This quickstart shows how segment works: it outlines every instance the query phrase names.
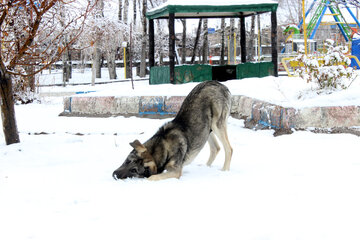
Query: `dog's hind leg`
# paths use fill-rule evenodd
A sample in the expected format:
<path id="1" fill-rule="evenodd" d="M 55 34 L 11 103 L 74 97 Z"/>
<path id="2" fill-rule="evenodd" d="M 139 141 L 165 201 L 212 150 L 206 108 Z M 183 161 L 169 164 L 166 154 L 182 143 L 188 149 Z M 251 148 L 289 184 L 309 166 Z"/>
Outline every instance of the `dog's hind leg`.
<path id="1" fill-rule="evenodd" d="M 220 150 L 220 147 L 216 139 L 216 137 L 213 132 L 211 133 L 210 133 L 208 141 L 210 149 L 210 154 L 209 158 L 207 162 L 207 166 L 211 166 L 217 155 Z"/>
<path id="2" fill-rule="evenodd" d="M 222 122 L 225 124 L 220 124 L 218 127 L 216 123 L 213 124 L 212 129 L 215 135 L 218 137 L 222 144 L 224 148 L 225 154 L 225 161 L 222 170 L 225 171 L 230 170 L 230 164 L 233 150 L 230 144 L 227 133 L 227 127 L 226 123 L 228 122 L 226 120 Z"/>

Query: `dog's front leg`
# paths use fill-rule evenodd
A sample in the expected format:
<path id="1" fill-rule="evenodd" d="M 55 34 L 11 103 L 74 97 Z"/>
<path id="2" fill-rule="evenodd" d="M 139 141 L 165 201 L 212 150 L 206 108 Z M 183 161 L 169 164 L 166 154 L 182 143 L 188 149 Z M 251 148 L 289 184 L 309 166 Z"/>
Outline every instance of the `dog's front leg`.
<path id="1" fill-rule="evenodd" d="M 156 181 L 170 178 L 177 178 L 179 179 L 181 175 L 181 171 L 174 172 L 172 171 L 167 171 L 163 173 L 150 176 L 148 179 L 152 181 Z"/>
<path id="2" fill-rule="evenodd" d="M 176 166 L 176 165 L 175 161 L 171 160 L 166 166 L 166 172 L 161 173 L 159 174 L 153 175 L 148 178 L 149 180 L 154 181 L 166 179 L 171 178 L 180 178 L 182 174 L 182 166 Z"/>

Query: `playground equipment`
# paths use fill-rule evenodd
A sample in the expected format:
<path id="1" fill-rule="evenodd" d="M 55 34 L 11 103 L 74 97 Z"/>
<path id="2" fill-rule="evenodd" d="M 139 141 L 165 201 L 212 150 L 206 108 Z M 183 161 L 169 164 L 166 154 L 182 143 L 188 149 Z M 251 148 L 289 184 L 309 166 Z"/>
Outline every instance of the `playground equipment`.
<path id="1" fill-rule="evenodd" d="M 334 17 L 335 23 L 339 28 L 346 42 L 351 41 L 351 38 L 354 31 L 349 25 L 346 21 L 340 9 L 339 4 L 332 0 L 320 0 L 320 1 L 310 21 L 307 25 L 306 30 L 307 36 L 309 39 L 313 39 L 319 26 L 323 19 L 324 15 L 329 15 Z M 356 23 L 360 29 L 360 23 L 347 5 L 348 4 L 343 4 L 345 8 L 349 13 Z M 316 4 L 317 0 L 314 0 L 305 14 L 305 19 Z M 297 28 L 300 28 L 303 23 L 303 19 L 302 18 Z M 330 10 L 331 14 L 326 14 L 326 9 Z"/>
<path id="2" fill-rule="evenodd" d="M 310 6 L 297 26 L 293 25 L 288 26 L 284 31 L 284 34 L 290 34 L 286 40 L 285 48 L 282 49 L 282 53 L 288 52 L 286 53 L 296 52 L 298 49 L 298 45 L 303 45 L 310 49 L 304 53 L 314 53 L 317 49 L 317 42 L 313 39 L 325 15 L 332 16 L 335 22 L 329 23 L 332 25 L 336 25 L 339 29 L 346 42 L 352 42 L 354 44 L 352 37 L 357 32 L 356 28 L 351 28 L 349 24 L 344 17 L 340 9 L 339 4 L 332 0 L 313 0 Z M 302 64 L 290 57 L 286 57 L 281 60 L 283 66 L 289 76 L 294 76 L 290 73 L 289 68 L 295 69 L 301 67 Z M 360 64 L 358 58 L 360 55 L 360 49 L 356 52 L 352 51 L 352 55 L 348 56 L 352 61 L 351 66 L 359 68 Z M 360 28 L 360 23 L 346 3 L 342 4 L 356 23 L 357 27 Z M 308 24 L 304 24 L 304 19 L 312 12 L 312 16 Z M 318 57 L 319 64 L 323 61 L 323 57 Z M 303 25 L 304 34 L 300 34 L 300 30 Z M 325 14 L 328 9 L 331 14 Z M 357 48 L 352 47 L 353 50 Z"/>
<path id="3" fill-rule="evenodd" d="M 314 13 L 313 14 L 308 24 L 306 24 L 306 35 L 307 39 L 314 39 L 316 33 L 325 15 L 332 16 L 335 22 L 327 23 L 336 25 L 339 29 L 346 42 L 352 41 L 352 37 L 356 30 L 355 28 L 351 28 L 349 24 L 345 19 L 340 9 L 340 5 L 333 0 L 313 0 L 310 6 L 307 10 L 305 14 L 305 19 L 310 13 Z M 297 39 L 296 36 L 300 34 L 300 30 L 303 25 L 304 18 L 300 20 L 299 25 L 291 25 L 284 30 L 284 34 L 291 33 L 286 40 L 288 42 L 290 38 Z M 356 23 L 359 29 L 360 27 L 360 23 L 356 17 L 346 3 L 342 4 Z M 284 47 L 284 49 L 282 49 L 282 53 L 286 52 Z M 325 13 L 328 9 L 331 13 Z"/>

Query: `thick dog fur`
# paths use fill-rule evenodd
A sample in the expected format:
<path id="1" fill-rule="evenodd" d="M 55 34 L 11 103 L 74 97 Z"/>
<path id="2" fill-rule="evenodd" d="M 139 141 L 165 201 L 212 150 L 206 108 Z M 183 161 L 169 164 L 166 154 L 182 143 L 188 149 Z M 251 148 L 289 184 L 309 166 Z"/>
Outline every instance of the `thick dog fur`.
<path id="1" fill-rule="evenodd" d="M 116 179 L 122 179 L 130 177 L 146 177 L 152 180 L 159 180 L 169 178 L 180 178 L 183 166 L 190 163 L 197 155 L 204 146 L 207 141 L 210 147 L 210 156 L 207 165 L 210 167 L 220 149 L 216 136 L 223 145 L 225 152 L 225 162 L 222 170 L 229 170 L 232 153 L 232 148 L 229 142 L 227 132 L 227 120 L 230 114 L 231 102 L 231 95 L 227 87 L 216 81 L 208 81 L 199 84 L 193 89 L 185 99 L 176 117 L 171 121 L 167 123 L 158 130 L 156 134 L 143 144 L 136 140 L 129 144 L 134 148 L 125 161 L 119 168 L 114 171 L 113 176 Z"/>

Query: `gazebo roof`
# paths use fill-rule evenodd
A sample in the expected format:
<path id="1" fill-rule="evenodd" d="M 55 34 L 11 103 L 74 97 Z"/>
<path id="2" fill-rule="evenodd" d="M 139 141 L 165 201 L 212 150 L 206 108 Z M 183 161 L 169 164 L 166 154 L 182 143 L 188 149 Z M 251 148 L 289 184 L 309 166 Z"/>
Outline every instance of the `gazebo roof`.
<path id="1" fill-rule="evenodd" d="M 254 14 L 263 12 L 276 11 L 278 4 L 278 0 L 180 0 L 170 0 L 165 3 L 147 12 L 147 18 L 151 19 L 168 18 L 170 13 L 174 13 L 176 18 L 212 18 L 245 16 L 253 15 Z"/>

